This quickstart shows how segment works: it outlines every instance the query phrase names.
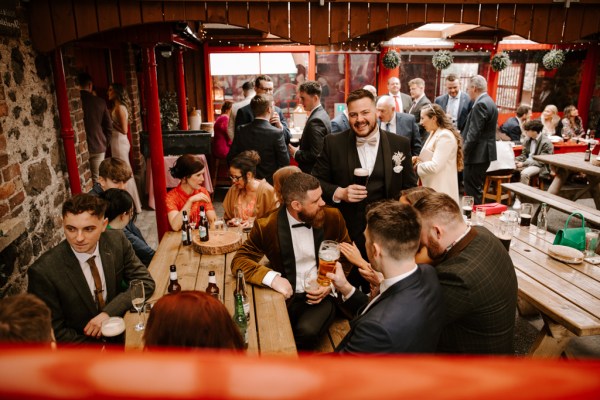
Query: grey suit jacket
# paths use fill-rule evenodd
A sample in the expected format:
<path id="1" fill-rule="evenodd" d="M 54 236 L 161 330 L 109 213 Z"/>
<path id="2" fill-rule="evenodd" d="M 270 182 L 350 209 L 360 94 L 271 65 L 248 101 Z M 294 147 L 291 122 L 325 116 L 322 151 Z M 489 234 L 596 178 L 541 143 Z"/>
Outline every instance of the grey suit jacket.
<path id="1" fill-rule="evenodd" d="M 423 96 L 416 104 L 411 110 L 410 108 L 410 113 L 414 116 L 416 121 L 420 121 L 420 114 L 422 107 L 426 105 L 426 104 L 430 104 L 432 102 L 425 96 Z M 424 143 L 429 135 L 423 126 L 419 125 L 419 130 L 422 142 Z"/>
<path id="2" fill-rule="evenodd" d="M 468 116 L 464 130 L 461 131 L 463 142 L 464 164 L 478 164 L 491 162 L 497 159 L 495 139 L 496 135 L 498 112 L 496 105 L 490 96 L 485 92 L 474 104 Z"/>
<path id="3" fill-rule="evenodd" d="M 395 115 L 396 130 L 396 134 L 406 137 L 410 141 L 411 147 L 411 153 L 413 156 L 417 156 L 421 153 L 422 145 L 419 129 L 419 127 L 412 114 L 400 113 L 396 112 Z M 386 124 L 380 121 L 380 129 L 385 129 Z"/>
<path id="4" fill-rule="evenodd" d="M 310 173 L 323 146 L 323 140 L 331 131 L 331 122 L 329 116 L 322 106 L 320 106 L 311 113 L 305 125 L 300 142 L 299 149 L 295 154 L 294 157 L 297 162 L 300 169 L 306 173 Z"/>
<path id="5" fill-rule="evenodd" d="M 470 111 L 472 106 L 472 102 L 468 94 L 461 91 L 460 95 L 457 120 L 456 121 L 456 125 L 459 131 L 462 131 L 466 123 L 467 117 Z M 449 95 L 445 94 L 436 98 L 434 102 L 442 107 L 443 110 L 446 111 L 447 103 L 448 105 Z"/>
<path id="6" fill-rule="evenodd" d="M 28 291 L 36 295 L 48 305 L 52 314 L 52 324 L 57 341 L 69 343 L 98 342 L 82 333 L 84 328 L 90 320 L 99 314 L 95 301 L 76 257 L 66 240 L 41 256 L 28 270 L 29 282 Z M 99 242 L 99 250 L 106 283 L 106 304 L 102 311 L 111 316 L 122 316 L 132 305 L 128 285 L 131 280 L 139 279 L 144 282 L 146 299 L 154 292 L 155 284 L 147 269 L 136 256 L 132 247 L 121 230 L 108 230 L 101 234 Z"/>
<path id="7" fill-rule="evenodd" d="M 339 115 L 332 120 L 331 121 L 331 133 L 337 133 L 346 131 L 350 129 L 349 121 L 347 117 L 344 113 L 340 113 Z"/>
<path id="8" fill-rule="evenodd" d="M 247 124 L 254 120 L 254 115 L 251 108 L 250 103 L 238 110 L 235 120 L 235 133 L 237 133 L 239 126 Z M 286 120 L 280 108 L 275 106 L 274 111 L 278 113 L 283 128 L 282 132 L 286 145 L 289 144 L 291 136 L 289 128 Z"/>

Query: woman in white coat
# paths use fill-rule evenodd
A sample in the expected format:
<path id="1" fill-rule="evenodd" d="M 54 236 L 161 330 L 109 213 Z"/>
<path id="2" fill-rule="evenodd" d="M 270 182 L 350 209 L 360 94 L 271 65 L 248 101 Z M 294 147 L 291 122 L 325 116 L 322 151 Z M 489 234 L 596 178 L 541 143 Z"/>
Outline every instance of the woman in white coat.
<path id="1" fill-rule="evenodd" d="M 430 133 L 419 156 L 413 157 L 413 165 L 417 174 L 421 180 L 423 186 L 429 187 L 438 192 L 446 193 L 459 204 L 458 171 L 463 170 L 462 138 L 443 109 L 438 104 L 427 104 L 421 110 L 420 124 Z"/>

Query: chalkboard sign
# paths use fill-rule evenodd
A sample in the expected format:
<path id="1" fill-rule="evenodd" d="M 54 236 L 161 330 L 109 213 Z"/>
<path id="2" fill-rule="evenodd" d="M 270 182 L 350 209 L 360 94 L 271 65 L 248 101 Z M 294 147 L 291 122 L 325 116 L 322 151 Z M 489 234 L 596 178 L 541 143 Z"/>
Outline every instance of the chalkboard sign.
<path id="1" fill-rule="evenodd" d="M 16 9 L 17 5 L 17 0 L 0 0 L 0 36 L 15 36 L 17 37 L 21 35 L 20 23 L 17 17 Z"/>

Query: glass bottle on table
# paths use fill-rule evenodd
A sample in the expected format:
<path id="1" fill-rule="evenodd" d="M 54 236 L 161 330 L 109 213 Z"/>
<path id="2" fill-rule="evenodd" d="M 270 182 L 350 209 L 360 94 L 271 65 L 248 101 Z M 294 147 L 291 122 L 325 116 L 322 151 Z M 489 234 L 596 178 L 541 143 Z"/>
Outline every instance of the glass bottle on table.
<path id="1" fill-rule="evenodd" d="M 188 216 L 186 210 L 182 211 L 183 218 L 181 231 L 182 233 L 182 243 L 184 246 L 188 246 L 192 244 L 192 234 L 191 227 L 189 223 Z"/>
<path id="2" fill-rule="evenodd" d="M 548 210 L 548 208 L 546 203 L 542 203 L 537 223 L 537 235 L 543 237 L 545 236 L 547 230 L 548 214 L 547 216 Z"/>
<path id="3" fill-rule="evenodd" d="M 250 319 L 250 306 L 246 292 L 246 287 L 244 275 L 241 269 L 238 268 L 236 278 L 236 288 L 234 292 L 234 296 L 241 295 L 243 303 L 245 315 L 248 320 Z"/>
<path id="4" fill-rule="evenodd" d="M 177 274 L 176 267 L 175 265 L 171 265 L 170 268 L 170 282 L 168 288 L 168 293 L 178 293 L 181 291 L 181 287 L 179 283 L 178 282 L 178 278 Z"/>
<path id="5" fill-rule="evenodd" d="M 216 280 L 215 271 L 209 271 L 208 285 L 206 289 L 206 292 L 217 299 L 220 299 L 220 291 L 218 286 L 217 285 Z"/>
<path id="6" fill-rule="evenodd" d="M 248 321 L 244 310 L 244 306 L 242 296 L 239 292 L 235 296 L 235 311 L 234 315 L 233 320 L 235 324 L 238 328 L 244 342 L 244 348 L 248 348 Z"/>
<path id="7" fill-rule="evenodd" d="M 591 144 L 592 143 L 588 142 L 586 152 L 585 150 L 584 160 L 585 162 L 589 162 L 591 158 Z"/>
<path id="8" fill-rule="evenodd" d="M 204 206 L 200 206 L 200 218 L 198 226 L 200 239 L 201 242 L 205 242 L 209 240 L 209 223 L 206 214 Z"/>

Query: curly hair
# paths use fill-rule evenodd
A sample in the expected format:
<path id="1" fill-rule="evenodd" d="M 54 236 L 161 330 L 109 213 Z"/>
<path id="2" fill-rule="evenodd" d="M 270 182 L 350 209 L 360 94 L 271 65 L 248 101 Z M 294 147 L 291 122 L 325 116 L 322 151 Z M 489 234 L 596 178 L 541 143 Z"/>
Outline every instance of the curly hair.
<path id="1" fill-rule="evenodd" d="M 433 104 L 431 103 L 424 106 L 421 110 L 422 114 L 424 112 L 427 117 L 434 119 L 437 124 L 439 128 L 449 130 L 454 136 L 457 142 L 457 170 L 462 171 L 464 167 L 464 160 L 462 138 L 456 129 L 450 118 L 442 108 L 437 104 Z"/>

